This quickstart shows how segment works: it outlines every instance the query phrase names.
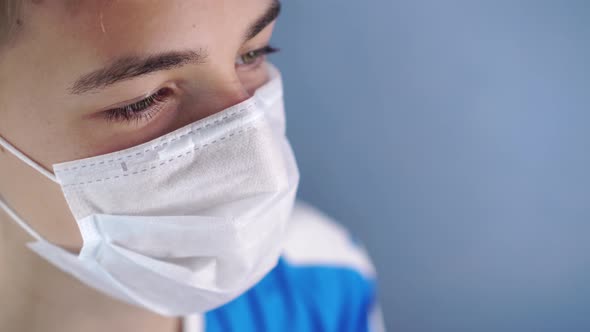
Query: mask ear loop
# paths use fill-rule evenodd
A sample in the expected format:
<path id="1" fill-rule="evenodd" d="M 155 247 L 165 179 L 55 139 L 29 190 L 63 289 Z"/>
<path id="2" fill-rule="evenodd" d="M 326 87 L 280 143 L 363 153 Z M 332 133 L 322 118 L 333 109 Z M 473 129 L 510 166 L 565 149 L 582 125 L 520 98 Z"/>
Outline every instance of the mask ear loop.
<path id="1" fill-rule="evenodd" d="M 39 172 L 48 178 L 52 181 L 57 183 L 57 180 L 54 174 L 50 172 L 21 152 L 0 136 L 0 145 L 3 147 L 19 159 Z M 39 241 L 44 240 L 42 236 L 33 229 L 7 204 L 0 195 L 0 209 L 4 210 L 16 223 L 34 238 Z"/>
<path id="2" fill-rule="evenodd" d="M 0 197 L 0 209 L 4 210 L 16 223 L 34 238 L 39 241 L 44 241 L 43 237 L 28 225 L 11 207 L 10 208 L 1 196 Z"/>
<path id="3" fill-rule="evenodd" d="M 0 136 L 0 145 L 2 146 L 22 161 L 42 174 L 52 181 L 58 183 L 55 175 L 41 166 L 30 158 L 21 152 L 13 146 L 7 141 Z"/>

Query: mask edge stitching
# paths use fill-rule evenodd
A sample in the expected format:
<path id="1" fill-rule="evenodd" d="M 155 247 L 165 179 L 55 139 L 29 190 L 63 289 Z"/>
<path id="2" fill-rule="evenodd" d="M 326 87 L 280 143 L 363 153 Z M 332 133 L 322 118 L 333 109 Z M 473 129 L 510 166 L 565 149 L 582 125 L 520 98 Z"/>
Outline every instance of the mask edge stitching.
<path id="1" fill-rule="evenodd" d="M 194 135 L 198 131 L 220 122 L 228 119 L 253 108 L 256 104 L 255 102 L 247 107 L 236 111 L 226 115 L 221 118 L 207 123 L 200 126 L 192 127 L 188 127 L 190 128 L 188 132 L 184 134 L 177 137 L 172 137 L 168 140 L 164 140 L 158 144 L 151 147 L 143 151 L 130 154 L 115 159 L 115 158 L 109 160 L 91 163 L 92 164 L 83 164 L 78 166 L 68 167 L 61 169 L 57 170 L 54 168 L 54 173 L 64 173 L 69 171 L 73 171 L 77 169 L 86 168 L 113 162 L 120 161 L 127 158 L 131 158 L 135 156 L 143 155 L 142 154 L 152 150 L 169 144 L 179 139 L 188 135 Z M 171 133 L 165 134 L 167 135 Z"/>
<path id="2" fill-rule="evenodd" d="M 185 156 L 195 152 L 195 151 L 204 149 L 213 145 L 214 144 L 225 141 L 230 137 L 234 138 L 251 130 L 255 129 L 257 128 L 253 126 L 251 126 L 234 132 L 194 148 L 184 153 L 180 154 L 175 157 L 165 160 L 161 162 L 156 166 L 147 167 L 138 171 L 127 173 L 120 175 L 102 178 L 84 182 L 74 183 L 63 185 L 62 184 L 62 188 L 79 187 L 84 185 L 116 179 L 123 177 L 128 177 L 142 173 L 152 170 Z"/>

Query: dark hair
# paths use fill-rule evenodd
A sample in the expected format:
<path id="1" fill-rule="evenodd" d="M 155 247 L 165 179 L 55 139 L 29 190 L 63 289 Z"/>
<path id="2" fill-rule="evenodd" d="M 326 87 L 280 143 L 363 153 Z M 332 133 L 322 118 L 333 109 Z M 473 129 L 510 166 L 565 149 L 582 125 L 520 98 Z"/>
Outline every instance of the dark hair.
<path id="1" fill-rule="evenodd" d="M 18 15 L 20 11 L 22 0 L 0 0 L 0 48 L 2 48 L 10 39 L 12 37 L 17 26 L 20 22 Z"/>

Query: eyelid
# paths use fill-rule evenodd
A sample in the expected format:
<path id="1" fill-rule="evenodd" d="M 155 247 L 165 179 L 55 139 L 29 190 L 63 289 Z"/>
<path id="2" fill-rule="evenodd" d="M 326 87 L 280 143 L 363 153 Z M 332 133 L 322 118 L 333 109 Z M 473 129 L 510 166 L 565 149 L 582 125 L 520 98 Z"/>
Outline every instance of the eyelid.
<path id="1" fill-rule="evenodd" d="M 178 104 L 178 98 L 174 98 L 172 89 L 166 88 L 162 88 L 153 94 L 132 104 L 108 110 L 101 113 L 108 122 L 129 122 L 133 120 L 138 124 L 159 115 L 163 110 Z"/>
<path id="2" fill-rule="evenodd" d="M 134 98 L 112 104 L 106 107 L 100 109 L 99 112 L 106 112 L 112 110 L 120 109 L 132 105 L 145 99 L 155 94 L 159 91 L 163 89 L 169 88 L 174 92 L 178 91 L 177 85 L 169 82 L 162 84 L 158 85 L 155 89 L 150 90 L 149 92 L 138 97 L 134 97 Z"/>
<path id="3" fill-rule="evenodd" d="M 276 53 L 280 51 L 280 49 L 273 46 L 269 44 L 266 45 L 262 47 L 253 49 L 240 54 L 236 57 L 236 65 L 243 66 L 248 65 L 243 61 L 243 57 L 247 56 L 250 53 L 258 53 L 256 58 L 259 58 L 272 54 Z"/>

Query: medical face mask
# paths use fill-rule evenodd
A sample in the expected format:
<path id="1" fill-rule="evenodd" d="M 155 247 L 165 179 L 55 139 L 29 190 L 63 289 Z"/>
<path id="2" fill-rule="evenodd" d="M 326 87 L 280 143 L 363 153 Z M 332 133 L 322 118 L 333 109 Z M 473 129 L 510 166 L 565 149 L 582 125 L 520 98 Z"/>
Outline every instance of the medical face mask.
<path id="1" fill-rule="evenodd" d="M 46 241 L 0 199 L 0 206 L 38 241 L 27 244 L 33 251 L 54 265 L 88 285 L 113 297 L 167 316 L 178 316 L 207 311 L 229 302 L 254 285 L 275 266 L 281 251 L 281 244 L 295 198 L 299 176 L 292 150 L 286 138 L 281 79 L 278 71 L 269 64 L 270 80 L 248 100 L 139 146 L 99 156 L 53 165 L 53 173 L 48 172 L 3 139 L 0 143 L 19 158 L 59 184 L 84 240 L 81 252 L 77 255 Z"/>

